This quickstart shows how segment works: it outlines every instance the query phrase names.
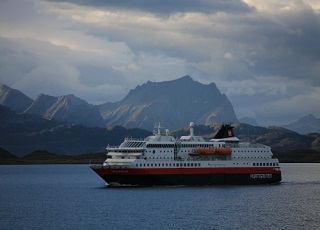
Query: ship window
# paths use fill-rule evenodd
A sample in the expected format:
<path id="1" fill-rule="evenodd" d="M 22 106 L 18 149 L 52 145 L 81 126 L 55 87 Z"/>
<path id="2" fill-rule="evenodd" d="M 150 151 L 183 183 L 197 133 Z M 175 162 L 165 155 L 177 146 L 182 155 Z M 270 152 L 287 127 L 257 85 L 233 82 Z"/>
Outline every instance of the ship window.
<path id="1" fill-rule="evenodd" d="M 191 166 L 193 166 L 193 163 L 191 163 Z"/>

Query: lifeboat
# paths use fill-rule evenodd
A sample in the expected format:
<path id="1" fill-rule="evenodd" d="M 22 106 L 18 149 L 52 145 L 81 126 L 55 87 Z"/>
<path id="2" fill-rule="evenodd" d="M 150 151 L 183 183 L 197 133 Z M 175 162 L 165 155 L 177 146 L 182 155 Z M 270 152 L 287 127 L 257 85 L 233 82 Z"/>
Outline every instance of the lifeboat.
<path id="1" fill-rule="evenodd" d="M 216 148 L 216 151 L 215 151 L 217 155 L 231 155 L 232 151 L 232 149 L 230 148 Z"/>
<path id="2" fill-rule="evenodd" d="M 200 154 L 198 155 L 214 155 L 216 151 L 216 149 L 214 148 L 199 148 L 195 151 L 198 153 Z"/>
<path id="3" fill-rule="evenodd" d="M 216 150 L 215 148 L 198 148 L 193 152 L 188 154 L 191 156 L 197 156 L 210 155 L 214 155 Z"/>

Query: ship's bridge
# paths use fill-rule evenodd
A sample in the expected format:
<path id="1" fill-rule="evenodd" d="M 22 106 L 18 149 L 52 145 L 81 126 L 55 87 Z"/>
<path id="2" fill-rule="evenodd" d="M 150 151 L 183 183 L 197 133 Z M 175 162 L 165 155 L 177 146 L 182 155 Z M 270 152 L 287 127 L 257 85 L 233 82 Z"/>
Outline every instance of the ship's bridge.
<path id="1" fill-rule="evenodd" d="M 163 128 L 159 122 L 158 126 L 156 126 L 157 130 L 158 131 L 154 131 L 153 135 L 150 136 L 145 138 L 144 141 L 147 142 L 174 142 L 177 140 L 174 137 L 169 135 L 169 131 L 167 128 L 165 131 L 165 135 L 161 134 L 161 128 Z"/>
<path id="2" fill-rule="evenodd" d="M 132 139 L 126 138 L 124 142 L 118 147 L 121 148 L 138 148 L 143 147 L 145 146 L 145 142 L 144 140 Z"/>
<path id="3" fill-rule="evenodd" d="M 150 136 L 146 138 L 145 139 L 146 142 L 175 142 L 175 138 L 173 136 L 161 135 L 152 135 L 154 136 Z"/>
<path id="4" fill-rule="evenodd" d="M 204 138 L 200 136 L 195 136 L 194 133 L 194 123 L 192 122 L 190 122 L 189 126 L 190 130 L 190 134 L 187 136 L 181 136 L 180 139 L 181 142 L 187 141 L 190 142 L 205 142 Z"/>
<path id="5" fill-rule="evenodd" d="M 205 142 L 204 138 L 200 136 L 192 136 L 188 135 L 190 136 L 181 136 L 180 140 L 181 142 L 185 141 L 189 141 L 189 142 L 193 141 L 198 142 Z"/>

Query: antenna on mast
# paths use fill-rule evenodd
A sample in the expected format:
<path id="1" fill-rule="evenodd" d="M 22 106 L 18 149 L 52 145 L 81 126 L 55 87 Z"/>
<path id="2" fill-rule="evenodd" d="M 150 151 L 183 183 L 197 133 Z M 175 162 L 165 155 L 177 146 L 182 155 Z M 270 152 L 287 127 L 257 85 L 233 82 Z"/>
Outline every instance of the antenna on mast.
<path id="1" fill-rule="evenodd" d="M 157 134 L 160 135 L 161 133 L 161 128 L 165 128 L 161 125 L 161 122 L 158 122 L 158 124 L 155 124 L 155 129 L 157 129 Z"/>

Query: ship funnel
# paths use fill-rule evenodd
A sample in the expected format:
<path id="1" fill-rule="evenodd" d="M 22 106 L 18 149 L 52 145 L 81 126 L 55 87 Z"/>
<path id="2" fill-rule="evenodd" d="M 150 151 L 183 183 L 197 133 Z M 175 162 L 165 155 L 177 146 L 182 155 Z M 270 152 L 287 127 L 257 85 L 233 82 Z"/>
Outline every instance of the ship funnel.
<path id="1" fill-rule="evenodd" d="M 215 136 L 214 139 L 220 139 L 233 137 L 235 136 L 233 130 L 234 127 L 230 125 L 226 124 L 222 125 L 220 129 Z"/>
<path id="2" fill-rule="evenodd" d="M 191 121 L 189 125 L 190 129 L 190 136 L 194 136 L 194 123 L 192 122 Z"/>

